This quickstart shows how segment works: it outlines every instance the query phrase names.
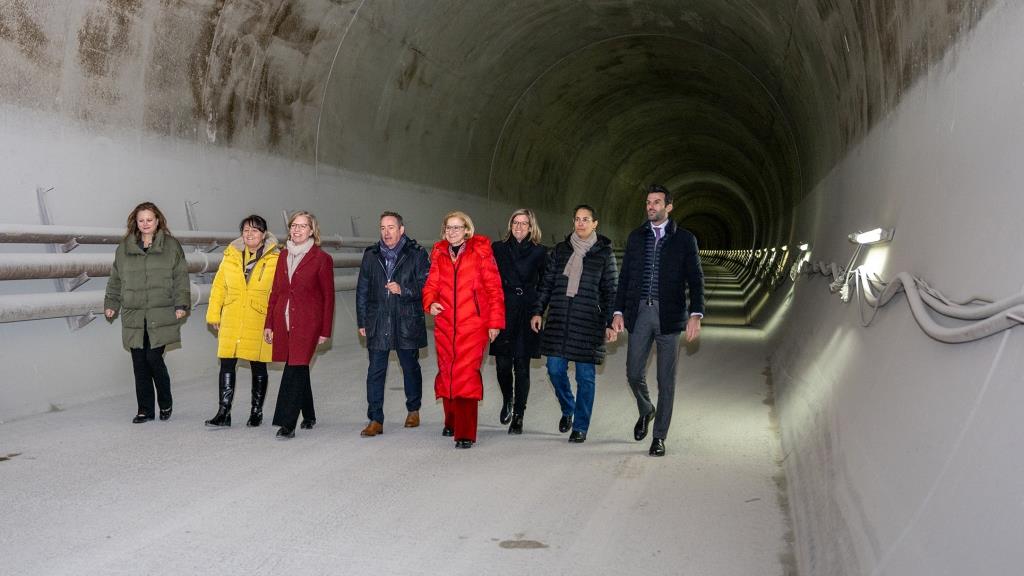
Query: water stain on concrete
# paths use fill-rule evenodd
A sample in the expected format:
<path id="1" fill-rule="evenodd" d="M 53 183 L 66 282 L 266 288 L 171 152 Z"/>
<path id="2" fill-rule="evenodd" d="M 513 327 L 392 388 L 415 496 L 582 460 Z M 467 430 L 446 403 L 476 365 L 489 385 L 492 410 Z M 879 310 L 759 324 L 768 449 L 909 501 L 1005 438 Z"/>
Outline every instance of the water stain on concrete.
<path id="1" fill-rule="evenodd" d="M 7 40 L 16 44 L 20 52 L 28 58 L 34 61 L 40 60 L 48 40 L 40 25 L 34 20 L 26 5 L 24 0 L 16 0 L 4 6 L 0 6 L 0 40 Z"/>

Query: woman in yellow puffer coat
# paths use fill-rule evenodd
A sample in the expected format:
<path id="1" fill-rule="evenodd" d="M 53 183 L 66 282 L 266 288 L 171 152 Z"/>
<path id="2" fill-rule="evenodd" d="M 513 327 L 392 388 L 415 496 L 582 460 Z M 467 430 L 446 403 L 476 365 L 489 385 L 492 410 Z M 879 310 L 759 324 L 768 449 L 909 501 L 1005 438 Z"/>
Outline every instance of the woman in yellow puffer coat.
<path id="1" fill-rule="evenodd" d="M 252 374 L 252 406 L 247 426 L 261 426 L 268 381 L 267 364 L 272 358 L 272 345 L 264 340 L 263 331 L 278 258 L 277 240 L 267 229 L 266 221 L 258 215 L 251 215 L 242 220 L 240 227 L 241 237 L 233 241 L 225 250 L 211 289 L 206 321 L 218 332 L 218 356 L 221 362 L 219 377 L 219 407 L 216 416 L 204 423 L 209 427 L 231 426 L 231 407 L 236 385 L 236 367 L 238 359 L 249 360 Z"/>

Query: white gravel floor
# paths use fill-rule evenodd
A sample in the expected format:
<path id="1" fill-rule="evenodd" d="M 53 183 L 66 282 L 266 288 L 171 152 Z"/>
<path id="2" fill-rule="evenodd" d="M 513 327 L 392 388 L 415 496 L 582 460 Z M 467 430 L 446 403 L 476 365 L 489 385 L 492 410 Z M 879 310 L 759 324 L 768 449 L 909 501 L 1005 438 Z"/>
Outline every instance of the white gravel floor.
<path id="1" fill-rule="evenodd" d="M 674 419 L 664 459 L 647 456 L 648 443 L 631 440 L 637 410 L 624 379 L 625 345 L 618 346 L 599 373 L 594 416 L 586 444 L 572 445 L 557 431 L 558 407 L 540 360 L 534 363 L 532 391 L 523 436 L 509 436 L 497 420 L 500 396 L 490 361 L 484 367 L 487 397 L 481 405 L 479 442 L 472 450 L 455 450 L 451 439 L 441 437 L 442 409 L 432 401 L 433 354 L 423 357 L 426 396 L 420 429 L 401 428 L 405 414 L 400 369 L 392 356 L 385 402 L 385 434 L 372 440 L 358 437 L 365 422 L 365 350 L 336 348 L 321 356 L 312 369 L 319 424 L 313 431 L 298 430 L 294 441 L 276 441 L 273 426 L 246 429 L 249 371 L 241 369 L 232 429 L 208 430 L 202 423 L 215 412 L 215 367 L 204 381 L 174 381 L 175 411 L 171 421 L 133 425 L 134 399 L 127 361 L 123 396 L 0 425 L 0 573 L 5 575 L 232 574 L 494 574 L 680 574 L 706 576 L 790 575 L 787 514 L 780 506 L 778 449 L 766 399 L 764 344 L 753 329 L 705 327 L 698 352 L 682 356 Z M 272 412 L 280 371 L 272 371 L 268 418 Z"/>

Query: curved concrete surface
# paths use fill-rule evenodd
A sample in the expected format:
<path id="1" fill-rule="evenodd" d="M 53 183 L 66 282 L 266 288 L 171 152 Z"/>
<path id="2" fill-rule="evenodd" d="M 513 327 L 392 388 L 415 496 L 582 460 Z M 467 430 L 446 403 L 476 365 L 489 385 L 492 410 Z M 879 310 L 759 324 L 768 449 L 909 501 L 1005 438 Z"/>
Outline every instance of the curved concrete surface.
<path id="1" fill-rule="evenodd" d="M 334 234 L 373 235 L 381 209 L 406 213 L 410 233 L 425 243 L 436 237 L 439 219 L 448 209 L 467 209 L 486 235 L 501 234 L 509 211 L 524 204 L 538 209 L 547 243 L 568 233 L 570 207 L 587 201 L 601 210 L 601 230 L 620 244 L 641 218 L 641 187 L 656 180 L 677 192 L 674 217 L 697 235 L 704 249 L 765 249 L 809 243 L 812 258 L 846 264 L 852 251 L 847 234 L 880 226 L 896 228 L 894 242 L 866 250 L 857 262 L 884 278 L 909 270 L 956 300 L 1005 298 L 1022 290 L 1018 259 L 1024 112 L 1020 59 L 1024 9 L 1009 0 L 864 1 L 844 0 L 589 0 L 291 0 L 158 2 L 154 0 L 0 1 L 0 161 L 5 223 L 40 223 L 39 189 L 50 221 L 66 225 L 119 227 L 131 206 L 148 198 L 163 207 L 173 229 L 231 230 L 245 212 L 263 213 L 279 231 L 282 210 L 312 209 Z M 744 275 L 744 286 L 716 270 L 708 324 L 752 321 L 763 329 L 775 384 L 799 571 L 810 575 L 1012 574 L 1023 561 L 1017 536 L 1024 530 L 1020 479 L 1019 368 L 1020 328 L 964 345 L 940 344 L 921 334 L 906 308 L 892 303 L 865 329 L 855 301 L 845 305 L 828 292 L 826 279 L 802 277 L 771 292 L 767 275 Z M 117 347 L 117 327 L 97 320 L 74 332 L 60 319 L 0 325 L 0 361 L 7 373 L 0 390 L 0 421 L 21 427 L 64 415 L 32 416 L 122 397 L 128 356 Z M 212 366 L 212 335 L 193 317 L 181 348 L 167 354 L 171 370 L 181 382 L 195 381 Z M 339 307 L 334 350 L 358 356 L 351 311 Z M 0 282 L 0 295 L 54 291 L 52 281 Z M 0 245 L 0 252 L 40 253 L 43 246 Z M 93 279 L 79 290 L 100 290 L 103 282 Z"/>

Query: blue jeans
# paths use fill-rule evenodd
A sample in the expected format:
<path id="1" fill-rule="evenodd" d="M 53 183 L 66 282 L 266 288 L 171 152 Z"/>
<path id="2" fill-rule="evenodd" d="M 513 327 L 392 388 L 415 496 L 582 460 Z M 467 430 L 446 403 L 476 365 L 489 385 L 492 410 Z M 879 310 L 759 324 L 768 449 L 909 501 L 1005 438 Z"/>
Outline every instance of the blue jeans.
<path id="1" fill-rule="evenodd" d="M 596 390 L 596 364 L 575 362 L 575 369 L 577 388 L 575 399 L 572 391 L 568 375 L 568 366 L 569 362 L 566 358 L 549 356 L 547 360 L 547 370 L 562 411 L 563 416 L 573 415 L 573 430 L 586 433 L 589 427 Z"/>
<path id="2" fill-rule="evenodd" d="M 369 365 L 366 384 L 368 406 L 367 419 L 382 423 L 384 419 L 383 409 L 384 391 L 390 350 L 369 350 Z M 421 405 L 422 389 L 422 378 L 420 366 L 418 360 L 418 349 L 400 349 L 396 351 L 403 373 L 406 407 L 408 411 L 418 411 Z"/>

